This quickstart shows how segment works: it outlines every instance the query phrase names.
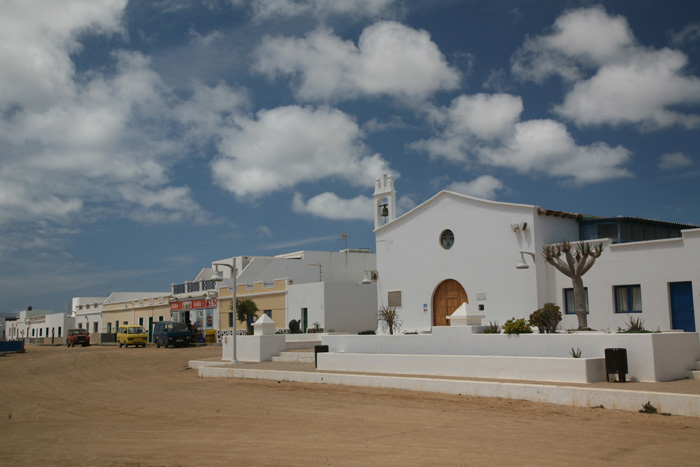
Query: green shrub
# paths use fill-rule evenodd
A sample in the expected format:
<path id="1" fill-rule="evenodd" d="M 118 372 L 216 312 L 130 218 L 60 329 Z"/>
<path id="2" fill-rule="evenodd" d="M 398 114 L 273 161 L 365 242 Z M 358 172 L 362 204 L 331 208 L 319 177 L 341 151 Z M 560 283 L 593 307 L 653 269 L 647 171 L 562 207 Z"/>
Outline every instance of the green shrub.
<path id="1" fill-rule="evenodd" d="M 503 331 L 507 334 L 515 334 L 532 333 L 532 330 L 524 318 L 517 319 L 517 321 L 514 317 L 511 319 L 506 321 L 503 326 Z"/>
<path id="2" fill-rule="evenodd" d="M 376 331 L 374 330 L 364 330 L 366 331 L 362 331 L 358 332 L 358 335 L 375 335 L 376 333 Z"/>
<path id="3" fill-rule="evenodd" d="M 644 321 L 641 317 L 639 318 L 635 318 L 628 315 L 629 320 L 627 324 L 627 329 L 621 332 L 626 333 L 647 333 L 651 331 L 646 330 L 644 326 Z"/>
<path id="4" fill-rule="evenodd" d="M 535 311 L 529 316 L 529 325 L 538 327 L 540 333 L 555 333 L 558 325 L 562 319 L 562 315 L 559 307 L 553 303 L 545 303 L 543 307 Z"/>
<path id="5" fill-rule="evenodd" d="M 485 326 L 484 333 L 485 334 L 499 334 L 501 330 L 501 326 L 496 322 L 498 321 L 494 322 L 489 321 L 489 324 Z"/>

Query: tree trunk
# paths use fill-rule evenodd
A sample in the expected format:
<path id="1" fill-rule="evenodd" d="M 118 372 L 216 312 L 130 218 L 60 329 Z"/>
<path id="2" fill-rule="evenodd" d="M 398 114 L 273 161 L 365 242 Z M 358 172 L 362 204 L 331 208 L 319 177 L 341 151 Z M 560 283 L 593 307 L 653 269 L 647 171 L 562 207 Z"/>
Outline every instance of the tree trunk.
<path id="1" fill-rule="evenodd" d="M 572 275 L 572 281 L 574 293 L 574 299 L 576 303 L 576 312 L 578 320 L 578 330 L 588 328 L 587 319 L 586 300 L 585 291 L 582 278 L 580 275 Z"/>

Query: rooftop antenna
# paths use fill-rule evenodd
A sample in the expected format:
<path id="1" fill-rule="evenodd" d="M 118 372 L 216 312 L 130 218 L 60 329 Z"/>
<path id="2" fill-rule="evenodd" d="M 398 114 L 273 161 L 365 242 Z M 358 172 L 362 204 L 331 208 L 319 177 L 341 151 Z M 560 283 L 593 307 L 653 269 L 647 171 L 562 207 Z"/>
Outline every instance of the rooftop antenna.
<path id="1" fill-rule="evenodd" d="M 341 233 L 339 236 L 344 239 L 345 248 L 344 249 L 345 253 L 345 257 L 346 267 L 348 264 L 348 251 L 347 234 L 345 233 Z"/>

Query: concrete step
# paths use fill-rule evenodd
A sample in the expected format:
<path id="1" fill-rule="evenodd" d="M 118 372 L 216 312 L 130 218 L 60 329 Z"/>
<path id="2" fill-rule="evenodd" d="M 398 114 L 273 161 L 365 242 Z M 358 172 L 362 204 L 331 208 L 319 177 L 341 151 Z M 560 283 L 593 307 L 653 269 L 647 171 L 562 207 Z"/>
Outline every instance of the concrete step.
<path id="1" fill-rule="evenodd" d="M 700 380 L 700 370 L 692 370 L 687 372 L 687 376 L 689 379 L 693 379 Z"/>
<path id="2" fill-rule="evenodd" d="M 272 357 L 272 362 L 289 362 L 310 363 L 314 363 L 315 359 L 315 356 L 313 352 L 282 352 L 278 357 Z"/>

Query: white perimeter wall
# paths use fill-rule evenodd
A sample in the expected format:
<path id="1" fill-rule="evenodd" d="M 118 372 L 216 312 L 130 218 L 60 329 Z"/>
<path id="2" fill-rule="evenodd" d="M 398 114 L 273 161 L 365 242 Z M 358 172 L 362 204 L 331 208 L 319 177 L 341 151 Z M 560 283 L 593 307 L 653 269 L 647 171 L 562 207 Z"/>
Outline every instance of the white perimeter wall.
<path id="1" fill-rule="evenodd" d="M 374 355 L 430 355 L 438 359 L 444 356 L 456 355 L 481 356 L 547 357 L 569 358 L 571 348 L 580 349 L 584 358 L 604 358 L 606 348 L 625 348 L 628 352 L 629 380 L 650 381 L 663 381 L 685 378 L 687 373 L 700 359 L 700 341 L 697 333 L 658 333 L 636 334 L 596 333 L 589 332 L 570 334 L 527 334 L 518 336 L 501 334 L 470 334 L 466 327 L 438 327 L 429 335 L 362 336 L 324 335 L 322 339 L 323 344 L 328 345 L 330 353 L 366 354 L 369 360 Z M 392 372 L 389 366 L 386 372 Z"/>

